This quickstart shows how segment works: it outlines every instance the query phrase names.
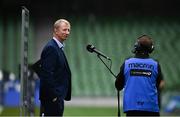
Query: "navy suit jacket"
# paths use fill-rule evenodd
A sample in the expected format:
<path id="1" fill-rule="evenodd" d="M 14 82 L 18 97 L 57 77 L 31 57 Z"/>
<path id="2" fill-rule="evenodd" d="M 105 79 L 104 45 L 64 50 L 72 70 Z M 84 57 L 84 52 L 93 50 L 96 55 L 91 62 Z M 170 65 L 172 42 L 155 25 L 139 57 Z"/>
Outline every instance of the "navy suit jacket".
<path id="1" fill-rule="evenodd" d="M 39 91 L 40 100 L 51 100 L 55 98 L 56 97 L 67 100 L 67 101 L 71 100 L 71 72 L 66 58 L 62 49 L 58 47 L 57 42 L 56 44 L 55 40 L 51 39 L 46 45 L 43 49 L 43 50 L 41 54 L 41 58 L 39 62 L 38 60 L 39 69 L 38 67 L 38 75 L 40 78 L 40 93 Z"/>

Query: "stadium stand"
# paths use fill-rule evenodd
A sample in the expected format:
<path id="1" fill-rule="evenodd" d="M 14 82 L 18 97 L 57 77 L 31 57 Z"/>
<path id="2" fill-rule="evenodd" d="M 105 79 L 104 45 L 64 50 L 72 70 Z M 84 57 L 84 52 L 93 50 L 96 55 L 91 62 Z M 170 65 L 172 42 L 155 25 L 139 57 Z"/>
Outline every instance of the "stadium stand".
<path id="1" fill-rule="evenodd" d="M 113 64 L 112 68 L 113 72 L 117 74 L 119 70 L 119 66 L 124 59 L 132 55 L 130 52 L 135 41 L 137 37 L 143 34 L 149 35 L 154 39 L 155 43 L 155 47 L 156 51 L 151 55 L 156 59 L 160 61 L 166 82 L 166 90 L 178 90 L 180 87 L 178 86 L 180 83 L 179 77 L 180 69 L 180 64 L 178 61 L 179 57 L 178 53 L 180 49 L 178 48 L 179 43 L 179 39 L 180 35 L 178 35 L 180 30 L 178 27 L 180 24 L 178 20 L 170 19 L 166 20 L 158 18 L 142 19 L 133 19 L 129 18 L 124 20 L 122 19 L 106 20 L 97 20 L 93 22 L 86 20 L 79 20 L 73 24 L 72 30 L 72 34 L 67 44 L 67 48 L 75 48 L 72 54 L 71 49 L 67 49 L 67 55 L 70 60 L 70 64 L 74 76 L 72 81 L 75 82 L 73 86 L 75 91 L 74 92 L 75 96 L 115 96 L 114 81 L 111 75 L 108 71 L 96 57 L 94 54 L 89 53 L 85 50 L 85 46 L 90 43 L 106 54 L 112 58 Z M 76 46 L 71 46 L 74 44 Z"/>
<path id="2" fill-rule="evenodd" d="M 95 54 L 89 53 L 87 52 L 86 47 L 87 44 L 92 44 L 112 59 L 112 70 L 116 75 L 119 71 L 119 68 L 122 61 L 132 55 L 131 50 L 136 40 L 140 35 L 145 34 L 150 35 L 154 39 L 155 43 L 155 47 L 156 51 L 151 55 L 160 61 L 166 82 L 165 90 L 180 90 L 180 65 L 179 58 L 180 48 L 179 46 L 180 42 L 179 37 L 180 39 L 180 22 L 176 19 L 150 18 L 130 18 L 132 17 L 124 18 L 120 17 L 115 19 L 111 18 L 81 18 L 83 19 L 74 18 L 72 21 L 72 31 L 70 36 L 67 42 L 65 51 L 66 51 L 69 62 L 72 72 L 72 90 L 73 96 L 78 97 L 107 97 L 116 96 L 116 91 L 114 85 L 114 78 L 107 69 L 96 56 Z M 21 34 L 20 23 L 15 20 L 11 20 L 6 22 L 7 26 L 6 28 L 1 25 L 0 32 L 1 50 L 6 54 L 1 54 L 1 63 L 3 67 L 7 70 L 12 72 L 18 75 L 18 66 L 20 59 L 20 38 Z M 30 63 L 34 63 L 34 56 L 36 40 L 34 28 L 33 23 L 30 26 L 29 53 L 29 59 Z M 111 63 L 105 60 L 108 65 Z M 7 37 L 7 40 L 2 38 Z M 0 21 L 0 24 L 2 24 L 2 21 Z M 4 49 L 6 44 L 6 49 Z M 4 27 L 5 29 L 3 32 Z"/>

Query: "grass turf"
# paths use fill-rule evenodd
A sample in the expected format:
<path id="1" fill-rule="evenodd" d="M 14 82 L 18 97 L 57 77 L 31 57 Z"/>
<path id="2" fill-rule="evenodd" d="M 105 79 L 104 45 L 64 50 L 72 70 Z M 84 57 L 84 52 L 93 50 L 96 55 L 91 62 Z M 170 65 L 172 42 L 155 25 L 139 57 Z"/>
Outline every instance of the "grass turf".
<path id="1" fill-rule="evenodd" d="M 65 107 L 64 116 L 117 116 L 117 108 L 115 107 Z M 1 116 L 19 116 L 20 114 L 20 108 L 5 107 L 0 115 Z M 35 110 L 35 116 L 39 116 L 39 109 L 38 106 Z M 122 115 L 123 115 L 122 111 L 121 114 Z"/>

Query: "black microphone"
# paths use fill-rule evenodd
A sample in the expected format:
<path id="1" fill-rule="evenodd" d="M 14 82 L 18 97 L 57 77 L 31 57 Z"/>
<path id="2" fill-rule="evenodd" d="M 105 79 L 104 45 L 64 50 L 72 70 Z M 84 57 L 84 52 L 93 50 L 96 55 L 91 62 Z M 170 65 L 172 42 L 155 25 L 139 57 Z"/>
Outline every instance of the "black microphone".
<path id="1" fill-rule="evenodd" d="M 86 47 L 89 52 L 93 53 L 94 52 L 99 55 L 109 60 L 112 60 L 110 58 L 105 55 L 101 52 L 96 49 L 93 45 L 87 45 L 87 47 Z"/>

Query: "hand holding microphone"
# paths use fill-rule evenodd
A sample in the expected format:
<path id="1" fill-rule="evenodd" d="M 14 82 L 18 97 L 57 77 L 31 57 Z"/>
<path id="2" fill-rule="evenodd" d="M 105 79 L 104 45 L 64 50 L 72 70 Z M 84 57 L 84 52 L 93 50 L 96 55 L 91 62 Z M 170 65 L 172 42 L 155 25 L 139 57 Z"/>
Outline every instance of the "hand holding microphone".
<path id="1" fill-rule="evenodd" d="M 89 44 L 89 46 L 88 44 L 86 48 L 89 52 L 93 53 L 94 52 L 99 55 L 107 59 L 108 60 L 112 60 L 110 58 L 105 55 L 101 52 L 97 50 L 94 46 Z"/>

